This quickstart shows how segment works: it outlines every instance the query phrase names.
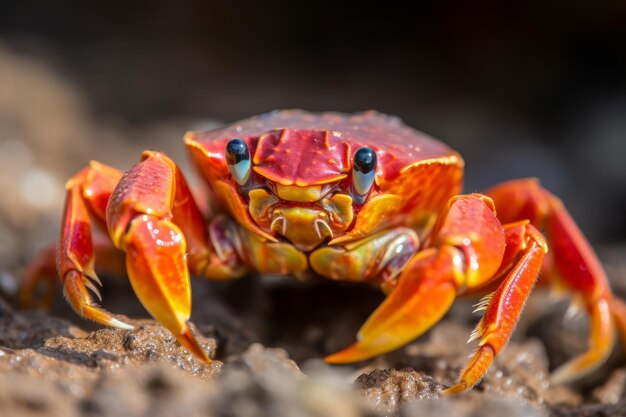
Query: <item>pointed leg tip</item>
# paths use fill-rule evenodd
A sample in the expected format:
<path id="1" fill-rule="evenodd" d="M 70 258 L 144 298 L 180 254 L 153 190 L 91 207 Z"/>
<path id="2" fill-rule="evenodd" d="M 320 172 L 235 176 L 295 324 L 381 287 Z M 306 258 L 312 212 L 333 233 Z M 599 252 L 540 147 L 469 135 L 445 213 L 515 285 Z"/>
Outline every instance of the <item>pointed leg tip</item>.
<path id="1" fill-rule="evenodd" d="M 112 316 L 110 312 L 101 308 L 97 305 L 90 304 L 86 304 L 81 300 L 75 303 L 71 297 L 67 296 L 69 302 L 78 314 L 87 319 L 92 320 L 102 325 L 127 330 L 133 330 L 135 327 L 127 323 Z"/>
<path id="2" fill-rule="evenodd" d="M 366 350 L 359 347 L 357 343 L 354 344 L 339 352 L 329 355 L 324 358 L 324 361 L 331 364 L 345 364 L 357 362 L 368 359 L 377 354 Z"/>
<path id="3" fill-rule="evenodd" d="M 568 384 L 578 380 L 592 373 L 605 363 L 610 352 L 610 350 L 606 350 L 606 352 L 599 352 L 590 351 L 578 357 L 573 359 L 557 368 L 550 376 L 549 380 L 551 384 L 557 385 Z"/>
<path id="4" fill-rule="evenodd" d="M 446 389 L 442 391 L 441 392 L 442 396 L 447 397 L 456 395 L 467 390 L 467 386 L 464 382 L 460 382 L 460 383 L 455 384 Z"/>
<path id="5" fill-rule="evenodd" d="M 562 373 L 555 373 L 551 375 L 550 375 L 549 379 L 550 385 L 562 385 L 568 382 L 570 379 Z"/>
<path id="6" fill-rule="evenodd" d="M 131 330 L 135 329 L 135 327 L 131 325 L 113 317 L 111 317 L 108 324 L 109 326 L 125 330 Z"/>
<path id="7" fill-rule="evenodd" d="M 213 359 L 210 359 L 205 351 L 199 343 L 191 331 L 190 327 L 186 324 L 184 332 L 176 336 L 177 341 L 178 340 L 180 344 L 188 350 L 198 359 L 207 364 L 211 364 Z"/>
<path id="8" fill-rule="evenodd" d="M 550 385 L 564 385 L 581 378 L 597 367 L 593 367 L 592 369 L 577 369 L 574 362 L 570 362 L 563 365 L 559 367 L 550 375 L 549 379 Z"/>

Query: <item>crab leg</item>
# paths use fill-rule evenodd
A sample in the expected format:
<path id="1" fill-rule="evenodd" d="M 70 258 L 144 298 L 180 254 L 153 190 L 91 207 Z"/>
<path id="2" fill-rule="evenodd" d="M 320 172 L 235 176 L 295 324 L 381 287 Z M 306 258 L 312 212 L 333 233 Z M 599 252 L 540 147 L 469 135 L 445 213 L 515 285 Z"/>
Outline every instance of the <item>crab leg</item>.
<path id="1" fill-rule="evenodd" d="M 26 269 L 21 280 L 18 294 L 20 306 L 24 308 L 36 308 L 50 309 L 54 301 L 57 281 L 57 259 L 67 258 L 70 253 L 57 251 L 57 245 L 50 245 L 42 250 L 36 259 Z M 96 233 L 91 237 L 92 254 L 90 258 L 93 265 L 93 260 L 98 259 L 98 271 L 114 275 L 121 275 L 125 274 L 124 258 L 119 250 L 113 246 L 109 238 Z M 85 277 L 85 284 L 91 289 L 94 294 L 98 295 L 97 287 Z M 43 288 L 39 298 L 34 297 L 39 287 Z M 88 304 L 94 304 L 90 299 L 83 301 Z M 74 267 L 85 268 L 79 263 Z M 78 257 L 71 255 L 77 261 Z"/>
<path id="2" fill-rule="evenodd" d="M 503 260 L 512 259 L 512 254 L 505 250 L 505 234 L 495 214 L 492 200 L 485 196 L 473 194 L 453 197 L 436 225 L 430 242 L 405 267 L 397 282 L 397 286 L 359 331 L 357 343 L 340 352 L 325 358 L 330 363 L 346 363 L 365 359 L 399 347 L 424 333 L 447 312 L 457 294 L 483 286 L 493 280 Z M 533 282 L 539 269 L 523 258 L 516 263 L 524 278 Z M 517 315 L 524 303 L 510 307 Z M 539 263 L 542 256 L 533 252 L 532 257 L 539 256 Z"/>
<path id="3" fill-rule="evenodd" d="M 24 308 L 31 308 L 35 307 L 48 309 L 52 306 L 55 294 L 56 272 L 56 245 L 50 245 L 42 250 L 34 261 L 30 263 L 24 272 L 20 284 L 18 294 L 19 305 Z M 35 299 L 34 295 L 38 287 L 44 287 L 41 299 Z"/>
<path id="4" fill-rule="evenodd" d="M 97 305 L 90 294 L 88 289 L 99 297 L 99 293 L 94 283 L 101 284 L 94 271 L 94 249 L 92 239 L 92 228 L 90 216 L 99 223 L 104 224 L 104 215 L 109 197 L 115 185 L 121 176 L 120 172 L 108 166 L 92 161 L 89 166 L 72 177 L 66 184 L 67 193 L 62 224 L 61 235 L 57 248 L 57 270 L 63 284 L 64 293 L 70 305 L 79 315 L 105 325 L 128 329 L 133 327 L 115 318 L 108 312 Z"/>
<path id="5" fill-rule="evenodd" d="M 613 296 L 604 271 L 593 250 L 559 199 L 542 187 L 536 179 L 522 179 L 501 184 L 487 191 L 497 204 L 499 218 L 506 222 L 521 219 L 528 219 L 538 228 L 546 233 L 551 251 L 551 255 L 543 270 L 542 278 L 553 284 L 560 284 L 579 297 L 590 318 L 589 346 L 587 351 L 559 368 L 552 374 L 553 382 L 567 382 L 578 378 L 594 370 L 605 361 L 612 350 L 615 326 L 626 343 L 626 307 L 623 301 Z"/>
<path id="6" fill-rule="evenodd" d="M 495 356 L 503 349 L 513 332 L 528 297 L 536 281 L 547 246 L 544 238 L 535 228 L 527 222 L 504 225 L 507 245 L 502 264 L 500 270 L 495 274 L 496 279 L 503 276 L 496 291 L 481 300 L 476 311 L 485 310 L 485 314 L 470 337 L 468 342 L 480 338 L 479 346 L 461 373 L 458 382 L 443 392 L 447 395 L 455 394 L 470 388 L 480 380 L 490 366 Z"/>

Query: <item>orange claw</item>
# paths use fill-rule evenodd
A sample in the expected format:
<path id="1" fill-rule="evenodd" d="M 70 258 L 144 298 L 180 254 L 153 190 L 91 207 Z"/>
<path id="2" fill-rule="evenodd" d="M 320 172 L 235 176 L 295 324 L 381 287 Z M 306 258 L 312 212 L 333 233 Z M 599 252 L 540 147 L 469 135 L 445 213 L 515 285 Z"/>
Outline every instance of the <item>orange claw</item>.
<path id="1" fill-rule="evenodd" d="M 187 324 L 191 311 L 191 297 L 188 271 L 185 261 L 186 245 L 185 240 L 179 228 L 168 220 L 160 220 L 153 216 L 144 215 L 134 218 L 124 240 L 124 247 L 127 253 L 127 269 L 132 287 L 141 302 L 149 313 L 176 337 L 178 341 L 203 361 L 209 364 L 210 360 L 191 332 Z"/>
<path id="2" fill-rule="evenodd" d="M 71 306 L 82 316 L 102 324 L 127 329 L 133 327 L 117 319 L 96 304 L 88 290 L 100 298 L 96 284 L 102 285 L 94 272 L 95 248 L 109 265 L 118 266 L 113 256 L 111 243 L 92 242 L 92 221 L 107 227 L 113 244 L 126 252 L 126 268 L 133 288 L 142 303 L 152 316 L 172 332 L 179 342 L 205 363 L 211 361 L 193 335 L 188 324 L 191 307 L 191 300 L 187 262 L 198 272 L 218 262 L 208 241 L 207 229 L 184 179 L 173 162 L 163 155 L 155 152 L 144 152 L 142 161 L 122 176 L 118 170 L 93 162 L 67 182 L 67 196 L 57 257 L 57 269 L 62 280 L 66 297 Z M 45 269 L 41 267 L 30 276 L 24 295 L 26 300 Z M 218 272 L 222 274 L 231 272 L 225 265 Z M 49 255 L 41 265 L 49 263 Z M 174 224 L 173 216 L 179 217 Z"/>
<path id="3" fill-rule="evenodd" d="M 367 321 L 358 333 L 358 342 L 342 351 L 329 356 L 325 360 L 331 363 L 345 363 L 359 361 L 398 348 L 424 333 L 446 313 L 459 291 L 464 291 L 466 286 L 479 286 L 495 273 L 504 252 L 504 236 L 500 225 L 493 212 L 493 206 L 489 198 L 478 195 L 452 197 L 433 233 L 432 247 L 419 252 L 404 268 L 396 287 Z"/>
<path id="4" fill-rule="evenodd" d="M 338 364 L 360 361 L 396 349 L 422 334 L 438 321 L 448 310 L 456 296 L 454 273 L 455 248 L 447 248 L 442 250 L 430 249 L 415 256 L 406 267 L 398 282 L 397 286 L 366 322 L 357 335 L 357 342 L 344 350 L 326 357 L 325 361 Z"/>
<path id="5" fill-rule="evenodd" d="M 185 235 L 173 217 L 173 211 L 185 211 L 193 216 L 177 219 L 187 231 L 194 247 L 193 264 L 206 263 L 205 257 L 210 255 L 204 225 L 187 187 L 180 185 L 184 180 L 175 164 L 163 154 L 148 151 L 143 154 L 142 161 L 126 172 L 111 197 L 107 209 L 107 225 L 114 244 L 126 252 L 126 266 L 132 287 L 141 302 L 150 314 L 175 336 L 177 340 L 197 357 L 207 363 L 211 361 L 190 330 L 188 323 L 191 311 L 191 298 L 188 267 L 186 262 L 187 242 Z"/>

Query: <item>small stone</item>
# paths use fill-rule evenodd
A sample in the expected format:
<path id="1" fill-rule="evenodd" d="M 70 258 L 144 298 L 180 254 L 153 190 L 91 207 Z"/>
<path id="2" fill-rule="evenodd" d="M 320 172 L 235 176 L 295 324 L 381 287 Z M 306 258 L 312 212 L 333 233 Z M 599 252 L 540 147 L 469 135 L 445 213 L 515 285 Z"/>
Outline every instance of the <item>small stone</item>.
<path id="1" fill-rule="evenodd" d="M 402 405 L 409 402 L 430 399 L 438 399 L 443 386 L 431 377 L 423 373 L 409 368 L 400 370 L 390 369 L 384 370 L 378 369 L 368 374 L 363 374 L 356 379 L 355 385 L 367 402 L 376 410 L 386 415 L 393 415 L 398 412 Z"/>
<path id="2" fill-rule="evenodd" d="M 304 375 L 294 361 L 289 358 L 285 350 L 277 348 L 267 348 L 257 343 L 250 345 L 247 351 L 240 355 L 236 356 L 229 361 L 229 365 L 240 366 L 244 366 L 254 374 L 262 375 L 268 373 L 284 373 L 296 378 L 303 378 Z"/>
<path id="3" fill-rule="evenodd" d="M 591 396 L 592 400 L 596 401 L 603 404 L 617 404 L 624 396 L 626 385 L 626 368 L 622 368 L 613 372 L 606 382 L 593 390 Z"/>

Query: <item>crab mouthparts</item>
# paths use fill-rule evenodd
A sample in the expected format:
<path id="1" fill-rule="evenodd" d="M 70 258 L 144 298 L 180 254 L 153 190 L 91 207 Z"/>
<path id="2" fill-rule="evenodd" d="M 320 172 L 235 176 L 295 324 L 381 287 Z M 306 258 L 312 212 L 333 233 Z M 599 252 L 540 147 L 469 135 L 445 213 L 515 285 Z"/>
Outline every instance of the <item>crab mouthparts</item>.
<path id="1" fill-rule="evenodd" d="M 278 208 L 273 211 L 270 229 L 274 232 L 283 236 L 299 249 L 303 251 L 309 251 L 314 249 L 327 239 L 332 239 L 334 234 L 328 222 L 328 216 L 324 211 L 310 208 L 294 207 L 288 208 Z"/>

